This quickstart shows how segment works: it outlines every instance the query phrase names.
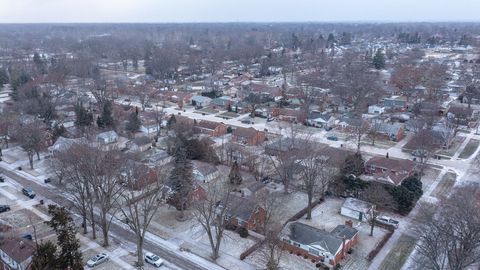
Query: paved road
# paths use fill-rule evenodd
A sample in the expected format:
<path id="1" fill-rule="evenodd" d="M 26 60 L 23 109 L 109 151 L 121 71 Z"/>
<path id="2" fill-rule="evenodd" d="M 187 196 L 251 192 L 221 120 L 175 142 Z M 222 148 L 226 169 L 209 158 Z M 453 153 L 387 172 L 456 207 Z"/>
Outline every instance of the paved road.
<path id="1" fill-rule="evenodd" d="M 70 209 L 75 209 L 72 202 L 55 191 L 57 190 L 47 186 L 41 185 L 22 176 L 12 171 L 0 168 L 0 170 L 3 174 L 19 184 L 20 185 L 26 187 L 31 187 L 37 194 L 39 199 L 45 198 L 46 200 L 50 200 L 55 203 Z M 207 270 L 209 269 L 200 266 L 189 260 L 188 260 L 172 251 L 158 246 L 152 241 L 145 239 L 144 245 L 144 249 L 156 254 L 173 264 L 183 269 L 202 270 Z M 132 232 L 112 222 L 110 230 L 112 233 L 112 240 L 122 243 L 126 241 L 132 243 L 136 243 L 136 237 Z M 120 239 L 115 236 L 121 236 L 121 239 Z"/>

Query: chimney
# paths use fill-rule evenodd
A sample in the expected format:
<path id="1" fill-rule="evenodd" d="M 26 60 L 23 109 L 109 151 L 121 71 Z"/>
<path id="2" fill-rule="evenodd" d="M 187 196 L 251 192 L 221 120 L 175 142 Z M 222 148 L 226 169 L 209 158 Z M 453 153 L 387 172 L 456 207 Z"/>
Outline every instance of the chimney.
<path id="1" fill-rule="evenodd" d="M 346 220 L 345 223 L 345 225 L 352 228 L 353 226 L 353 221 L 351 220 Z"/>

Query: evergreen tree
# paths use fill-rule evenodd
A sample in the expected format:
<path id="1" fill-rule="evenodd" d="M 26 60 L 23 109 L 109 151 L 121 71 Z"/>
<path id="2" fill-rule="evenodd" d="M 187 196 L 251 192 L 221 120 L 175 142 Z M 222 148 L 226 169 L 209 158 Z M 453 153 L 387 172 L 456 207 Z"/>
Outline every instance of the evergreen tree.
<path id="1" fill-rule="evenodd" d="M 237 161 L 233 161 L 235 162 L 233 163 L 228 177 L 231 184 L 238 185 L 240 185 L 242 182 L 242 177 L 240 173 L 240 169 L 238 164 Z"/>
<path id="2" fill-rule="evenodd" d="M 183 217 L 183 211 L 186 207 L 186 205 L 189 193 L 193 190 L 193 170 L 191 161 L 187 159 L 187 155 L 185 147 L 181 141 L 177 140 L 175 147 L 174 154 L 174 161 L 173 168 L 170 174 L 169 181 L 169 186 L 172 190 L 173 194 L 170 199 L 177 208 L 181 210 L 181 217 Z"/>
<path id="3" fill-rule="evenodd" d="M 112 103 L 109 101 L 108 101 L 103 104 L 102 113 L 97 119 L 97 123 L 98 127 L 102 128 L 113 127 L 114 123 L 114 121 L 112 115 Z"/>
<path id="4" fill-rule="evenodd" d="M 5 69 L 0 69 L 0 88 L 2 88 L 4 84 L 8 83 L 9 81 L 8 75 Z"/>
<path id="5" fill-rule="evenodd" d="M 33 256 L 31 264 L 31 269 L 33 270 L 56 269 L 57 267 L 56 245 L 50 241 L 46 241 L 41 243 L 37 245 L 36 250 Z"/>
<path id="6" fill-rule="evenodd" d="M 379 49 L 376 53 L 374 57 L 373 58 L 373 63 L 375 68 L 379 70 L 385 68 L 385 59 L 383 51 Z"/>
<path id="7" fill-rule="evenodd" d="M 85 109 L 81 103 L 79 104 L 77 104 L 75 108 L 75 117 L 76 115 L 75 124 L 77 126 L 83 127 L 86 126 L 90 126 L 93 122 L 93 114 Z"/>
<path id="8" fill-rule="evenodd" d="M 138 115 L 138 109 L 136 112 L 132 112 L 129 117 L 128 121 L 126 124 L 126 130 L 132 133 L 138 132 L 140 129 L 142 123 Z"/>
<path id="9" fill-rule="evenodd" d="M 362 155 L 359 153 L 354 153 L 356 154 L 349 155 L 345 160 L 341 171 L 343 175 L 347 175 L 347 176 L 352 174 L 356 176 L 358 176 L 364 173 L 364 161 Z"/>
<path id="10" fill-rule="evenodd" d="M 167 123 L 167 128 L 170 129 L 176 124 L 176 120 L 174 115 L 172 114 Z"/>
<path id="11" fill-rule="evenodd" d="M 83 265 L 81 252 L 79 251 L 80 243 L 76 236 L 76 227 L 74 222 L 68 211 L 63 207 L 58 207 L 55 205 L 48 205 L 48 212 L 52 219 L 46 223 L 54 230 L 57 236 L 57 241 L 59 244 L 60 249 L 58 254 L 57 263 L 57 267 L 60 269 L 83 269 Z"/>

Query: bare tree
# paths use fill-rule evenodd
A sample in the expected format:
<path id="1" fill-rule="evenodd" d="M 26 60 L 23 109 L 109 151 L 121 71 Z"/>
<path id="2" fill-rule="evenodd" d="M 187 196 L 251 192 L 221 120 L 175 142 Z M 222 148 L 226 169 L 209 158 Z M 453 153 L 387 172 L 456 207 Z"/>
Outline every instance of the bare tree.
<path id="1" fill-rule="evenodd" d="M 416 248 L 418 255 L 414 260 L 418 267 L 423 269 L 442 270 L 455 270 L 468 269 L 480 263 L 480 199 L 480 190 L 478 186 L 472 184 L 460 188 L 454 191 L 452 195 L 448 198 L 444 198 L 440 205 L 437 207 L 430 205 L 424 205 L 421 209 L 420 213 L 417 217 L 417 223 L 415 230 L 417 233 L 418 240 Z"/>
<path id="2" fill-rule="evenodd" d="M 328 188 L 329 184 L 333 181 L 335 176 L 337 172 L 334 168 L 328 161 L 329 157 L 321 154 L 320 150 L 315 148 L 311 149 L 305 150 L 308 152 L 306 157 L 300 162 L 301 170 L 301 178 L 303 182 L 303 187 L 307 194 L 307 215 L 306 219 L 312 219 L 312 213 L 313 201 L 315 196 L 319 196 L 319 199 L 323 198 L 324 194 Z"/>
<path id="3" fill-rule="evenodd" d="M 351 124 L 347 127 L 348 131 L 347 140 L 351 140 L 356 146 L 357 153 L 360 153 L 362 142 L 363 137 L 371 132 L 371 128 L 369 123 L 366 120 L 362 119 L 353 119 Z"/>
<path id="4" fill-rule="evenodd" d="M 421 83 L 422 73 L 420 69 L 412 65 L 404 65 L 402 66 L 398 66 L 394 71 L 390 80 L 390 83 L 397 87 L 403 95 L 407 96 L 407 100 L 412 97 L 413 91 L 412 91 L 417 85 Z"/>
<path id="5" fill-rule="evenodd" d="M 146 233 L 155 214 L 162 203 L 163 199 L 163 194 L 162 189 L 164 186 L 166 175 L 164 168 L 159 168 L 154 172 L 143 166 L 134 162 L 124 170 L 125 175 L 124 179 L 128 188 L 121 193 L 122 201 L 119 206 L 120 210 L 126 218 L 126 222 L 130 229 L 135 233 L 137 240 L 137 266 L 143 266 L 143 246 Z M 121 203 L 126 203 L 123 206 Z"/>
<path id="6" fill-rule="evenodd" d="M 205 199 L 196 202 L 193 209 L 193 214 L 197 222 L 206 232 L 209 240 L 212 252 L 212 259 L 215 260 L 219 257 L 220 246 L 224 235 L 224 232 L 229 221 L 229 215 L 235 210 L 231 209 L 238 206 L 231 206 L 231 199 L 233 195 L 231 192 L 233 187 L 223 181 L 218 180 L 207 183 L 207 189 Z M 219 202 L 221 202 L 221 206 L 219 206 Z"/>
<path id="7" fill-rule="evenodd" d="M 35 154 L 37 154 L 37 159 L 40 160 L 40 151 L 46 148 L 47 144 L 47 139 L 46 128 L 43 123 L 37 120 L 27 123 L 18 123 L 15 129 L 14 137 L 19 143 L 22 148 L 27 154 L 29 160 L 30 168 L 33 169 L 33 159 Z"/>

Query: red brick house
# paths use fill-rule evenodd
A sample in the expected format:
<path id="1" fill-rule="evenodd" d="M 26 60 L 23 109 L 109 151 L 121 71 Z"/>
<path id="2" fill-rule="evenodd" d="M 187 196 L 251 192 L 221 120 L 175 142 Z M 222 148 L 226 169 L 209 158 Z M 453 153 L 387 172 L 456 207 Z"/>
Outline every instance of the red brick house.
<path id="1" fill-rule="evenodd" d="M 227 133 L 227 127 L 224 123 L 212 122 L 214 121 L 200 120 L 194 127 L 194 132 L 197 133 L 206 134 L 210 136 L 217 137 L 224 135 Z"/>
<path id="2" fill-rule="evenodd" d="M 266 138 L 266 136 L 265 132 L 261 131 L 259 131 L 251 127 L 249 128 L 237 127 L 233 132 L 232 140 L 235 142 L 243 144 L 254 145 L 258 145 L 264 142 Z"/>
<path id="3" fill-rule="evenodd" d="M 283 244 L 283 248 L 291 253 L 302 256 L 306 259 L 310 259 L 312 262 L 319 263 L 327 267 L 332 268 L 338 265 L 345 257 L 347 252 L 353 248 L 359 242 L 359 235 L 357 230 L 352 227 L 352 222 L 347 220 L 346 225 L 339 225 L 330 232 L 320 229 L 298 222 L 291 222 L 286 225 L 282 231 L 280 237 Z"/>
<path id="4" fill-rule="evenodd" d="M 277 108 L 272 111 L 272 116 L 274 117 L 278 117 L 279 120 L 296 123 L 306 123 L 307 118 L 307 114 L 302 110 L 291 109 L 287 108 L 283 108 L 281 109 Z"/>
<path id="5" fill-rule="evenodd" d="M 252 197 L 247 197 L 237 196 L 233 194 L 230 194 L 227 204 L 227 213 L 225 216 L 225 220 L 229 223 L 236 226 L 261 233 L 262 232 L 266 217 L 266 210 L 255 202 Z M 225 203 L 221 201 L 218 207 L 221 208 L 225 207 Z"/>
<path id="6" fill-rule="evenodd" d="M 416 163 L 410 160 L 402 159 L 397 159 L 389 158 L 382 156 L 376 156 L 368 160 L 365 164 L 365 170 L 367 175 L 373 176 L 373 180 L 387 183 L 393 185 L 400 185 L 404 179 L 408 177 L 413 175 L 416 171 Z"/>

